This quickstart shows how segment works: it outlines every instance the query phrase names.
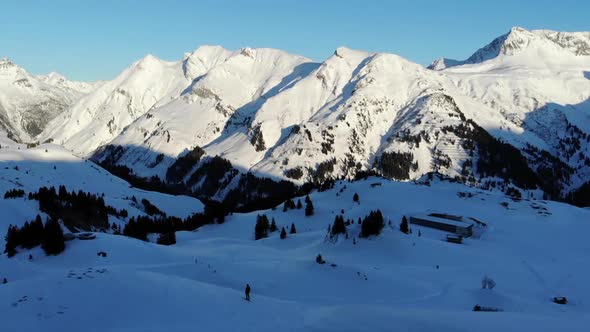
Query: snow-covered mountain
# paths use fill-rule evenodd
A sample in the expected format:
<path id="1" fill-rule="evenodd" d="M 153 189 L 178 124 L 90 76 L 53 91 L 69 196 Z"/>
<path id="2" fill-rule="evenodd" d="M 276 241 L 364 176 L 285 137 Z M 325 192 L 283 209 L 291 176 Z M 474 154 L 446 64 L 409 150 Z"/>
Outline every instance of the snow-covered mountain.
<path id="1" fill-rule="evenodd" d="M 522 54 L 527 54 L 531 57 L 529 65 L 534 66 L 539 63 L 545 63 L 550 62 L 556 64 L 562 64 L 573 57 L 582 57 L 590 55 L 590 32 L 560 32 L 548 30 L 527 30 L 520 27 L 514 27 L 506 34 L 495 39 L 489 44 L 478 50 L 467 59 L 462 61 L 444 58 L 438 59 L 429 66 L 429 69 L 440 70 L 456 66 L 467 64 L 475 64 L 480 63 L 503 56 L 512 56 Z"/>
<path id="2" fill-rule="evenodd" d="M 64 90 L 70 90 L 86 94 L 90 93 L 94 89 L 104 83 L 104 81 L 87 82 L 77 81 L 72 81 L 68 79 L 62 75 L 56 72 L 52 72 L 45 75 L 38 75 L 37 78 L 44 82 L 53 86 L 61 87 Z"/>
<path id="3" fill-rule="evenodd" d="M 0 124 L 15 140 L 26 141 L 31 141 L 44 129 L 48 122 L 64 111 L 79 98 L 93 89 L 97 83 L 90 83 L 70 81 L 55 72 L 44 76 L 34 76 L 8 59 L 0 59 Z"/>
<path id="4" fill-rule="evenodd" d="M 40 137 L 44 140 L 50 138 L 81 155 L 92 155 L 99 162 L 128 167 L 137 175 L 181 183 L 198 193 L 204 184 L 202 167 L 218 155 L 232 165 L 215 178 L 220 188 L 206 195 L 220 199 L 239 184 L 241 172 L 250 171 L 256 176 L 287 180 L 300 184 L 310 181 L 320 183 L 330 178 L 352 178 L 360 172 L 371 171 L 399 180 L 416 179 L 430 172 L 438 172 L 481 187 L 500 185 L 507 189 L 506 180 L 534 195 L 546 194 L 556 199 L 581 186 L 590 174 L 590 115 L 589 32 L 569 33 L 513 28 L 509 33 L 496 39 L 465 61 L 444 61 L 433 67 L 440 70 L 434 71 L 392 54 L 370 53 L 340 47 L 323 63 L 314 63 L 305 58 L 270 49 L 240 49 L 232 52 L 219 47 L 201 47 L 178 62 L 165 62 L 149 56 L 133 65 L 113 81 L 106 83 L 54 120 Z M 496 156 L 504 154 L 506 166 Z"/>
<path id="5" fill-rule="evenodd" d="M 171 62 L 164 61 L 151 54 L 133 64 L 112 81 L 106 82 L 97 89 L 74 104 L 69 110 L 52 121 L 40 136 L 42 140 L 52 139 L 56 142 L 82 155 L 87 155 L 99 147 L 110 142 L 114 138 L 128 125 L 151 109 L 169 102 L 178 97 L 190 84 L 194 79 L 207 71 L 213 66 L 228 56 L 228 52 L 218 47 L 202 47 L 192 53 L 186 54 L 181 61 Z"/>
<path id="6" fill-rule="evenodd" d="M 545 177 L 561 178 L 566 190 L 579 187 L 590 175 L 590 32 L 577 32 L 573 33 L 542 30 L 529 31 L 514 27 L 508 34 L 499 38 L 480 50 L 460 65 L 442 69 L 441 73 L 448 77 L 462 94 L 484 104 L 502 117 L 502 122 L 490 128 L 491 133 L 522 150 L 532 162 L 533 168 L 540 168 Z M 557 159 L 549 166 L 549 158 L 540 154 L 537 149 L 546 152 Z M 557 160 L 565 163 L 559 167 Z"/>

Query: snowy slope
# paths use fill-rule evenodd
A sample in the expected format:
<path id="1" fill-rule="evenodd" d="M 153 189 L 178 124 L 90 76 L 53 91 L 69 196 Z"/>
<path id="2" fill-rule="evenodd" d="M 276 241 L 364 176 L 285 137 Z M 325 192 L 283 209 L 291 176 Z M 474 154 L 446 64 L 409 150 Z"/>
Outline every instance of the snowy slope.
<path id="1" fill-rule="evenodd" d="M 8 278 L 8 283 L 0 286 L 0 318 L 6 331 L 89 330 L 112 331 L 226 331 L 245 330 L 268 331 L 392 331 L 519 331 L 523 329 L 538 331 L 585 331 L 590 319 L 587 313 L 590 294 L 586 254 L 590 248 L 585 236 L 589 231 L 589 211 L 553 202 L 524 200 L 517 202 L 496 194 L 474 190 L 458 184 L 434 182 L 429 186 L 370 179 L 353 183 L 337 183 L 335 189 L 311 195 L 316 213 L 311 217 L 304 217 L 303 210 L 272 210 L 228 216 L 224 224 L 206 226 L 195 232 L 178 232 L 178 245 L 166 247 L 108 234 L 98 234 L 96 241 L 69 241 L 65 252 L 55 257 L 45 257 L 39 249 L 21 253 L 12 258 L 0 257 L 0 277 Z M 447 212 L 476 218 L 487 223 L 478 238 L 467 239 L 462 246 L 444 242 L 445 232 L 412 226 L 413 234 L 403 235 L 397 228 L 401 216 L 428 212 Z M 345 218 L 355 219 L 379 208 L 392 226 L 386 225 L 380 237 L 358 239 L 359 225 L 348 226 L 349 237 L 326 241 L 326 228 L 343 209 Z M 253 232 L 256 215 L 262 212 L 275 219 L 280 228 L 294 223 L 298 231 L 281 241 L 277 232 L 262 240 L 253 241 Z M 480 279 L 486 275 L 494 279 L 497 285 L 493 290 L 481 290 Z M 502 309 L 498 313 L 472 312 L 475 304 Z M 252 303 L 241 299 L 246 282 L 252 286 Z M 554 296 L 567 296 L 569 305 L 558 305 L 550 302 Z M 321 254 L 328 264 L 315 264 L 316 254 Z M 360 204 L 352 203 L 354 192 L 360 194 Z M 97 251 L 107 251 L 106 258 L 96 256 Z M 29 252 L 35 257 L 32 261 L 26 260 Z M 125 308 L 116 313 L 112 308 Z"/>
<path id="2" fill-rule="evenodd" d="M 30 141 L 44 129 L 48 122 L 60 114 L 78 99 L 93 89 L 94 84 L 81 82 L 73 82 L 55 73 L 45 76 L 34 76 L 8 59 L 0 59 L 0 125 L 17 140 Z"/>
<path id="3" fill-rule="evenodd" d="M 58 187 L 63 184 L 68 191 L 82 191 L 99 195 L 104 194 L 105 203 L 118 209 L 128 209 L 129 217 L 145 214 L 129 199 L 133 196 L 140 200 L 145 198 L 169 215 L 184 218 L 192 214 L 203 210 L 203 204 L 195 198 L 183 196 L 175 196 L 146 191 L 131 187 L 128 183 L 116 177 L 92 162 L 75 156 L 69 151 L 60 146 L 53 144 L 44 144 L 28 149 L 26 145 L 16 143 L 7 138 L 5 133 L 0 133 L 0 196 L 0 210 L 6 212 L 0 225 L 0 234 L 4 234 L 10 224 L 21 225 L 33 219 L 39 212 L 38 202 L 20 198 L 16 199 L 3 199 L 5 192 L 12 189 L 20 189 L 26 192 L 37 192 L 40 187 Z M 115 223 L 122 224 L 127 220 L 110 220 Z"/>

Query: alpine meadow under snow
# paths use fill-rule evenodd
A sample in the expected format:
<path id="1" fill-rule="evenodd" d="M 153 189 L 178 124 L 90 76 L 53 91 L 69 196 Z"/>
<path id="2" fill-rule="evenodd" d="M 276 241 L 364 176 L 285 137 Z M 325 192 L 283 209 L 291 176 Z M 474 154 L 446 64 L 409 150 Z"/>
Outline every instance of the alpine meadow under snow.
<path id="1" fill-rule="evenodd" d="M 464 60 L 438 59 L 427 68 L 393 54 L 373 53 L 341 47 L 322 63 L 275 49 L 243 48 L 231 52 L 219 46 L 202 46 L 171 63 L 150 55 L 132 64 L 112 81 L 74 82 L 56 73 L 34 76 L 7 59 L 0 60 L 0 176 L 1 244 L 7 249 L 0 259 L 0 319 L 3 331 L 226 331 L 245 330 L 268 331 L 585 331 L 590 324 L 590 269 L 588 265 L 590 215 L 590 32 L 561 32 L 513 28 Z M 251 301 L 243 301 L 245 284 L 251 285 Z"/>

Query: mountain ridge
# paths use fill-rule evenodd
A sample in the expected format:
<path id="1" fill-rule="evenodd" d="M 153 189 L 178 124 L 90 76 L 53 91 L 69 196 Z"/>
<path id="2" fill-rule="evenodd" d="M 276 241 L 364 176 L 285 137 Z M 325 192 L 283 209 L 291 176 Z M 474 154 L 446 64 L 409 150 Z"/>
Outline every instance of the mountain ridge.
<path id="1" fill-rule="evenodd" d="M 476 52 L 465 62 L 440 70 L 431 70 L 394 54 L 365 52 L 344 47 L 337 48 L 329 58 L 320 63 L 276 49 L 246 47 L 231 51 L 219 46 L 202 46 L 175 61 L 164 61 L 151 54 L 135 62 L 114 80 L 106 82 L 54 119 L 39 137 L 42 141 L 51 140 L 98 162 L 127 167 L 136 176 L 166 181 L 173 165 L 193 151 L 202 151 L 175 185 L 186 186 L 189 191 L 200 192 L 205 180 L 196 180 L 218 156 L 231 164 L 224 175 L 217 176 L 218 190 L 207 189 L 209 197 L 221 200 L 240 183 L 241 175 L 249 172 L 258 177 L 290 181 L 300 185 L 309 182 L 319 183 L 331 179 L 354 178 L 360 173 L 369 171 L 401 180 L 418 179 L 431 172 L 437 172 L 478 187 L 501 186 L 507 190 L 516 184 L 526 195 L 564 197 L 583 184 L 590 173 L 589 144 L 590 120 L 588 103 L 590 84 L 583 71 L 590 63 L 583 42 L 589 33 L 570 33 L 514 28 Z M 500 151 L 511 154 L 514 164 L 508 169 L 519 169 L 520 174 L 504 174 L 490 154 Z M 547 182 L 547 172 L 557 173 L 555 183 Z"/>

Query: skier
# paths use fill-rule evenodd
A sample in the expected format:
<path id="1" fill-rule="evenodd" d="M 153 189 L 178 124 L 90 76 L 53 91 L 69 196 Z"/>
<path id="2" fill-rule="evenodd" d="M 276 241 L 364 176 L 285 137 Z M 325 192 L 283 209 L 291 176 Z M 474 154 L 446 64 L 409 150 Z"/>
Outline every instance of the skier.
<path id="1" fill-rule="evenodd" d="M 248 301 L 250 301 L 250 293 L 251 289 L 249 284 L 247 284 L 245 290 L 245 299 Z"/>

